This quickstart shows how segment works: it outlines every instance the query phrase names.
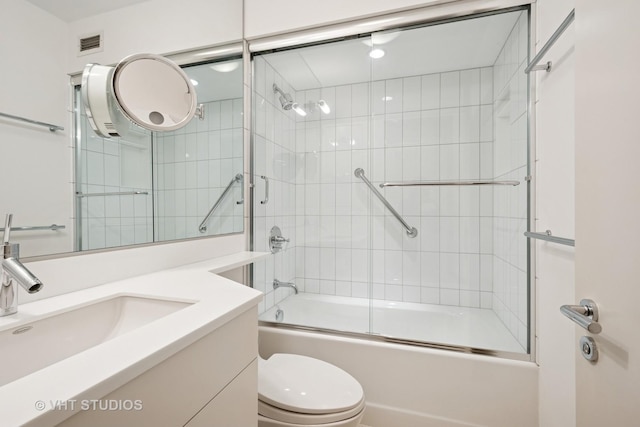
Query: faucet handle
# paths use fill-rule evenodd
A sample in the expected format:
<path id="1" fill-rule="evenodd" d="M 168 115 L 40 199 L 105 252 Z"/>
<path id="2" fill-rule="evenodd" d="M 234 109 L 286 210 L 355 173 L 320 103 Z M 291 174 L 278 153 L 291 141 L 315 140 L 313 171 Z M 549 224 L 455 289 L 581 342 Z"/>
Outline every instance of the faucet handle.
<path id="1" fill-rule="evenodd" d="M 8 244 L 10 239 L 11 226 L 12 220 L 12 216 L 14 216 L 11 213 L 7 214 L 6 213 L 5 224 L 3 239 L 3 244 Z"/>

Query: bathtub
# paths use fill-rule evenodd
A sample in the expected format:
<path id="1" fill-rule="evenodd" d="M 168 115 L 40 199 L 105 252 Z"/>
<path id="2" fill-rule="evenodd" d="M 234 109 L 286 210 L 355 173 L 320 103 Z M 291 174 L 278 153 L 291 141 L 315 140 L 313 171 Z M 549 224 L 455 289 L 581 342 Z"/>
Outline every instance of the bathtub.
<path id="1" fill-rule="evenodd" d="M 462 426 L 523 427 L 538 427 L 538 366 L 527 360 L 516 360 L 480 354 L 472 354 L 323 332 L 290 328 L 285 323 L 299 323 L 314 328 L 341 329 L 348 323 L 353 332 L 368 332 L 368 317 L 361 318 L 361 312 L 368 313 L 370 301 L 344 297 L 325 296 L 301 293 L 286 299 L 260 316 L 262 320 L 259 330 L 259 349 L 261 357 L 266 358 L 275 353 L 294 353 L 318 358 L 337 365 L 355 377 L 363 386 L 367 403 L 363 424 L 372 427 L 458 427 Z M 392 334 L 399 325 L 400 316 L 404 316 L 404 330 L 407 321 L 431 325 L 431 337 L 447 336 L 446 342 L 473 337 L 478 325 L 488 321 L 479 310 L 400 303 L 376 302 L 371 307 L 374 314 L 373 330 L 382 319 L 389 320 L 385 326 L 380 326 L 380 333 Z M 277 309 L 284 311 L 283 323 L 273 323 Z"/>
<path id="2" fill-rule="evenodd" d="M 259 320 L 316 328 L 367 334 L 370 330 L 375 335 L 420 342 L 457 346 L 474 349 L 483 349 L 522 354 L 527 352 L 492 310 L 485 309 L 375 300 L 359 298 L 301 293 L 288 297 L 261 315 Z"/>

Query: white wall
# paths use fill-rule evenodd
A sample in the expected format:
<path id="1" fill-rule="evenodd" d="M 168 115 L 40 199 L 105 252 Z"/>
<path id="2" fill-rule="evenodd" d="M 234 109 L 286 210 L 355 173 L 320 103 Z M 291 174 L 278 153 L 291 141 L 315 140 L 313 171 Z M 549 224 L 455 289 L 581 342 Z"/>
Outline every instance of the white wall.
<path id="1" fill-rule="evenodd" d="M 536 180 L 536 215 L 535 228 L 539 231 L 551 230 L 555 235 L 568 238 L 575 238 L 575 198 L 574 121 L 575 103 L 574 24 L 572 24 L 542 61 L 553 61 L 553 67 L 551 73 L 535 72 L 537 84 L 536 115 Z M 534 244 L 536 257 L 537 361 L 540 366 L 539 388 L 540 416 L 540 425 L 546 427 L 562 427 L 575 425 L 575 365 L 574 356 L 577 345 L 574 336 L 575 325 L 560 314 L 559 307 L 564 304 L 576 304 L 574 286 L 574 248 L 551 243 L 538 241 Z M 536 49 L 540 49 L 574 6 L 574 0 L 539 0 L 537 4 L 537 26 Z"/>
<path id="2" fill-rule="evenodd" d="M 82 19 L 69 24 L 68 57 L 68 72 L 80 72 L 87 63 L 113 64 L 130 54 L 142 52 L 164 54 L 242 40 L 242 2 L 235 0 L 188 0 L 184 1 L 166 0 L 151 0 L 128 7 Z M 78 38 L 96 33 L 103 32 L 104 40 L 104 51 L 77 57 Z"/>
<path id="3" fill-rule="evenodd" d="M 50 132 L 47 128 L 23 123 L 10 119 L 0 118 L 0 158 L 2 162 L 2 188 L 0 192 L 0 214 L 3 226 L 5 213 L 14 213 L 13 226 L 65 225 L 67 229 L 58 231 L 14 232 L 10 241 L 21 244 L 21 253 L 29 256 L 70 251 L 73 247 L 73 221 L 72 152 L 70 148 L 71 122 L 68 112 L 70 108 L 70 95 L 66 70 L 66 55 L 67 25 L 57 18 L 23 0 L 9 0 L 2 3 L 3 22 L 0 26 L 0 53 L 3 63 L 0 82 L 0 112 L 63 126 L 65 131 Z"/>

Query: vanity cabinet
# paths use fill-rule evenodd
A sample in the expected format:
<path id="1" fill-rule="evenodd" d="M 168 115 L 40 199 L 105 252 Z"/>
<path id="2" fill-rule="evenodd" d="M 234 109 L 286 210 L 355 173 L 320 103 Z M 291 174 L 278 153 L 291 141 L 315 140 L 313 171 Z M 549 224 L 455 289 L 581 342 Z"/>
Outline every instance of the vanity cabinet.
<path id="1" fill-rule="evenodd" d="M 122 410 L 82 410 L 60 424 L 65 427 L 127 427 L 153 426 L 224 427 L 257 427 L 257 307 L 253 307 L 237 316 L 202 338 L 149 369 L 140 366 L 141 374 L 121 387 L 101 398 L 101 403 L 105 406 L 112 402 L 138 402 L 142 409 Z"/>

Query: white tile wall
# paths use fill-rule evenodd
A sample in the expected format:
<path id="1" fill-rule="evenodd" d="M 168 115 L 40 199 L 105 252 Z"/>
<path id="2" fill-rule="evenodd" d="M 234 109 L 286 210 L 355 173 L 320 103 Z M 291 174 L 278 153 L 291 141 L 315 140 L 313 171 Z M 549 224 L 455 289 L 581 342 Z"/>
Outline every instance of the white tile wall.
<path id="1" fill-rule="evenodd" d="M 479 179 L 483 173 L 489 178 L 493 177 L 493 149 L 492 68 L 482 68 L 303 91 L 296 93 L 296 100 L 314 101 L 319 94 L 335 94 L 335 115 L 312 114 L 296 121 L 296 136 L 315 141 L 320 140 L 320 145 L 296 142 L 296 158 L 300 160 L 296 177 L 297 214 L 304 216 L 299 223 L 304 232 L 305 240 L 298 239 L 299 251 L 304 254 L 304 269 L 296 269 L 297 281 L 320 280 L 316 292 L 346 295 L 357 295 L 397 301 L 437 303 L 491 308 L 491 297 L 480 293 L 491 293 L 492 271 L 482 271 L 481 256 L 492 254 L 493 194 L 474 188 L 388 188 L 382 191 L 386 198 L 419 233 L 417 239 L 409 239 L 398 222 L 353 174 L 355 168 L 362 167 L 370 180 L 376 185 L 384 181 L 460 179 Z M 364 286 L 331 286 L 334 280 L 373 284 L 371 290 Z"/>
<path id="2" fill-rule="evenodd" d="M 201 236 L 198 230 L 199 224 L 235 174 L 243 172 L 242 98 L 205 103 L 206 120 L 193 119 L 185 128 L 172 132 L 154 134 L 153 141 L 149 134 L 136 139 L 100 138 L 93 132 L 83 115 L 81 174 L 82 191 L 91 193 L 145 191 L 148 195 L 103 196 L 79 198 L 82 210 L 82 249 L 93 249 L 150 242 L 156 239 L 167 240 Z M 242 186 L 237 183 L 209 221 L 206 235 L 222 234 L 243 231 L 243 206 L 235 203 L 243 199 Z"/>
<path id="3" fill-rule="evenodd" d="M 155 196 L 156 202 L 155 208 L 159 218 L 155 224 L 156 234 L 159 240 L 174 239 L 239 232 L 243 230 L 243 205 L 236 203 L 243 200 L 243 183 L 234 183 L 230 191 L 208 221 L 206 233 L 199 233 L 199 225 L 235 175 L 243 172 L 243 98 L 205 102 L 205 120 L 201 120 L 196 117 L 184 128 L 171 132 L 155 134 L 154 139 Z"/>
<path id="4" fill-rule="evenodd" d="M 79 234 L 79 250 L 98 249 L 153 241 L 153 214 L 151 188 L 151 135 L 141 135 L 137 138 L 101 138 L 93 132 L 83 111 L 81 119 L 81 148 L 80 173 L 77 178 L 81 191 L 88 194 L 139 191 L 148 192 L 148 195 L 102 196 L 83 197 L 76 200 L 80 207 L 82 228 Z"/>

